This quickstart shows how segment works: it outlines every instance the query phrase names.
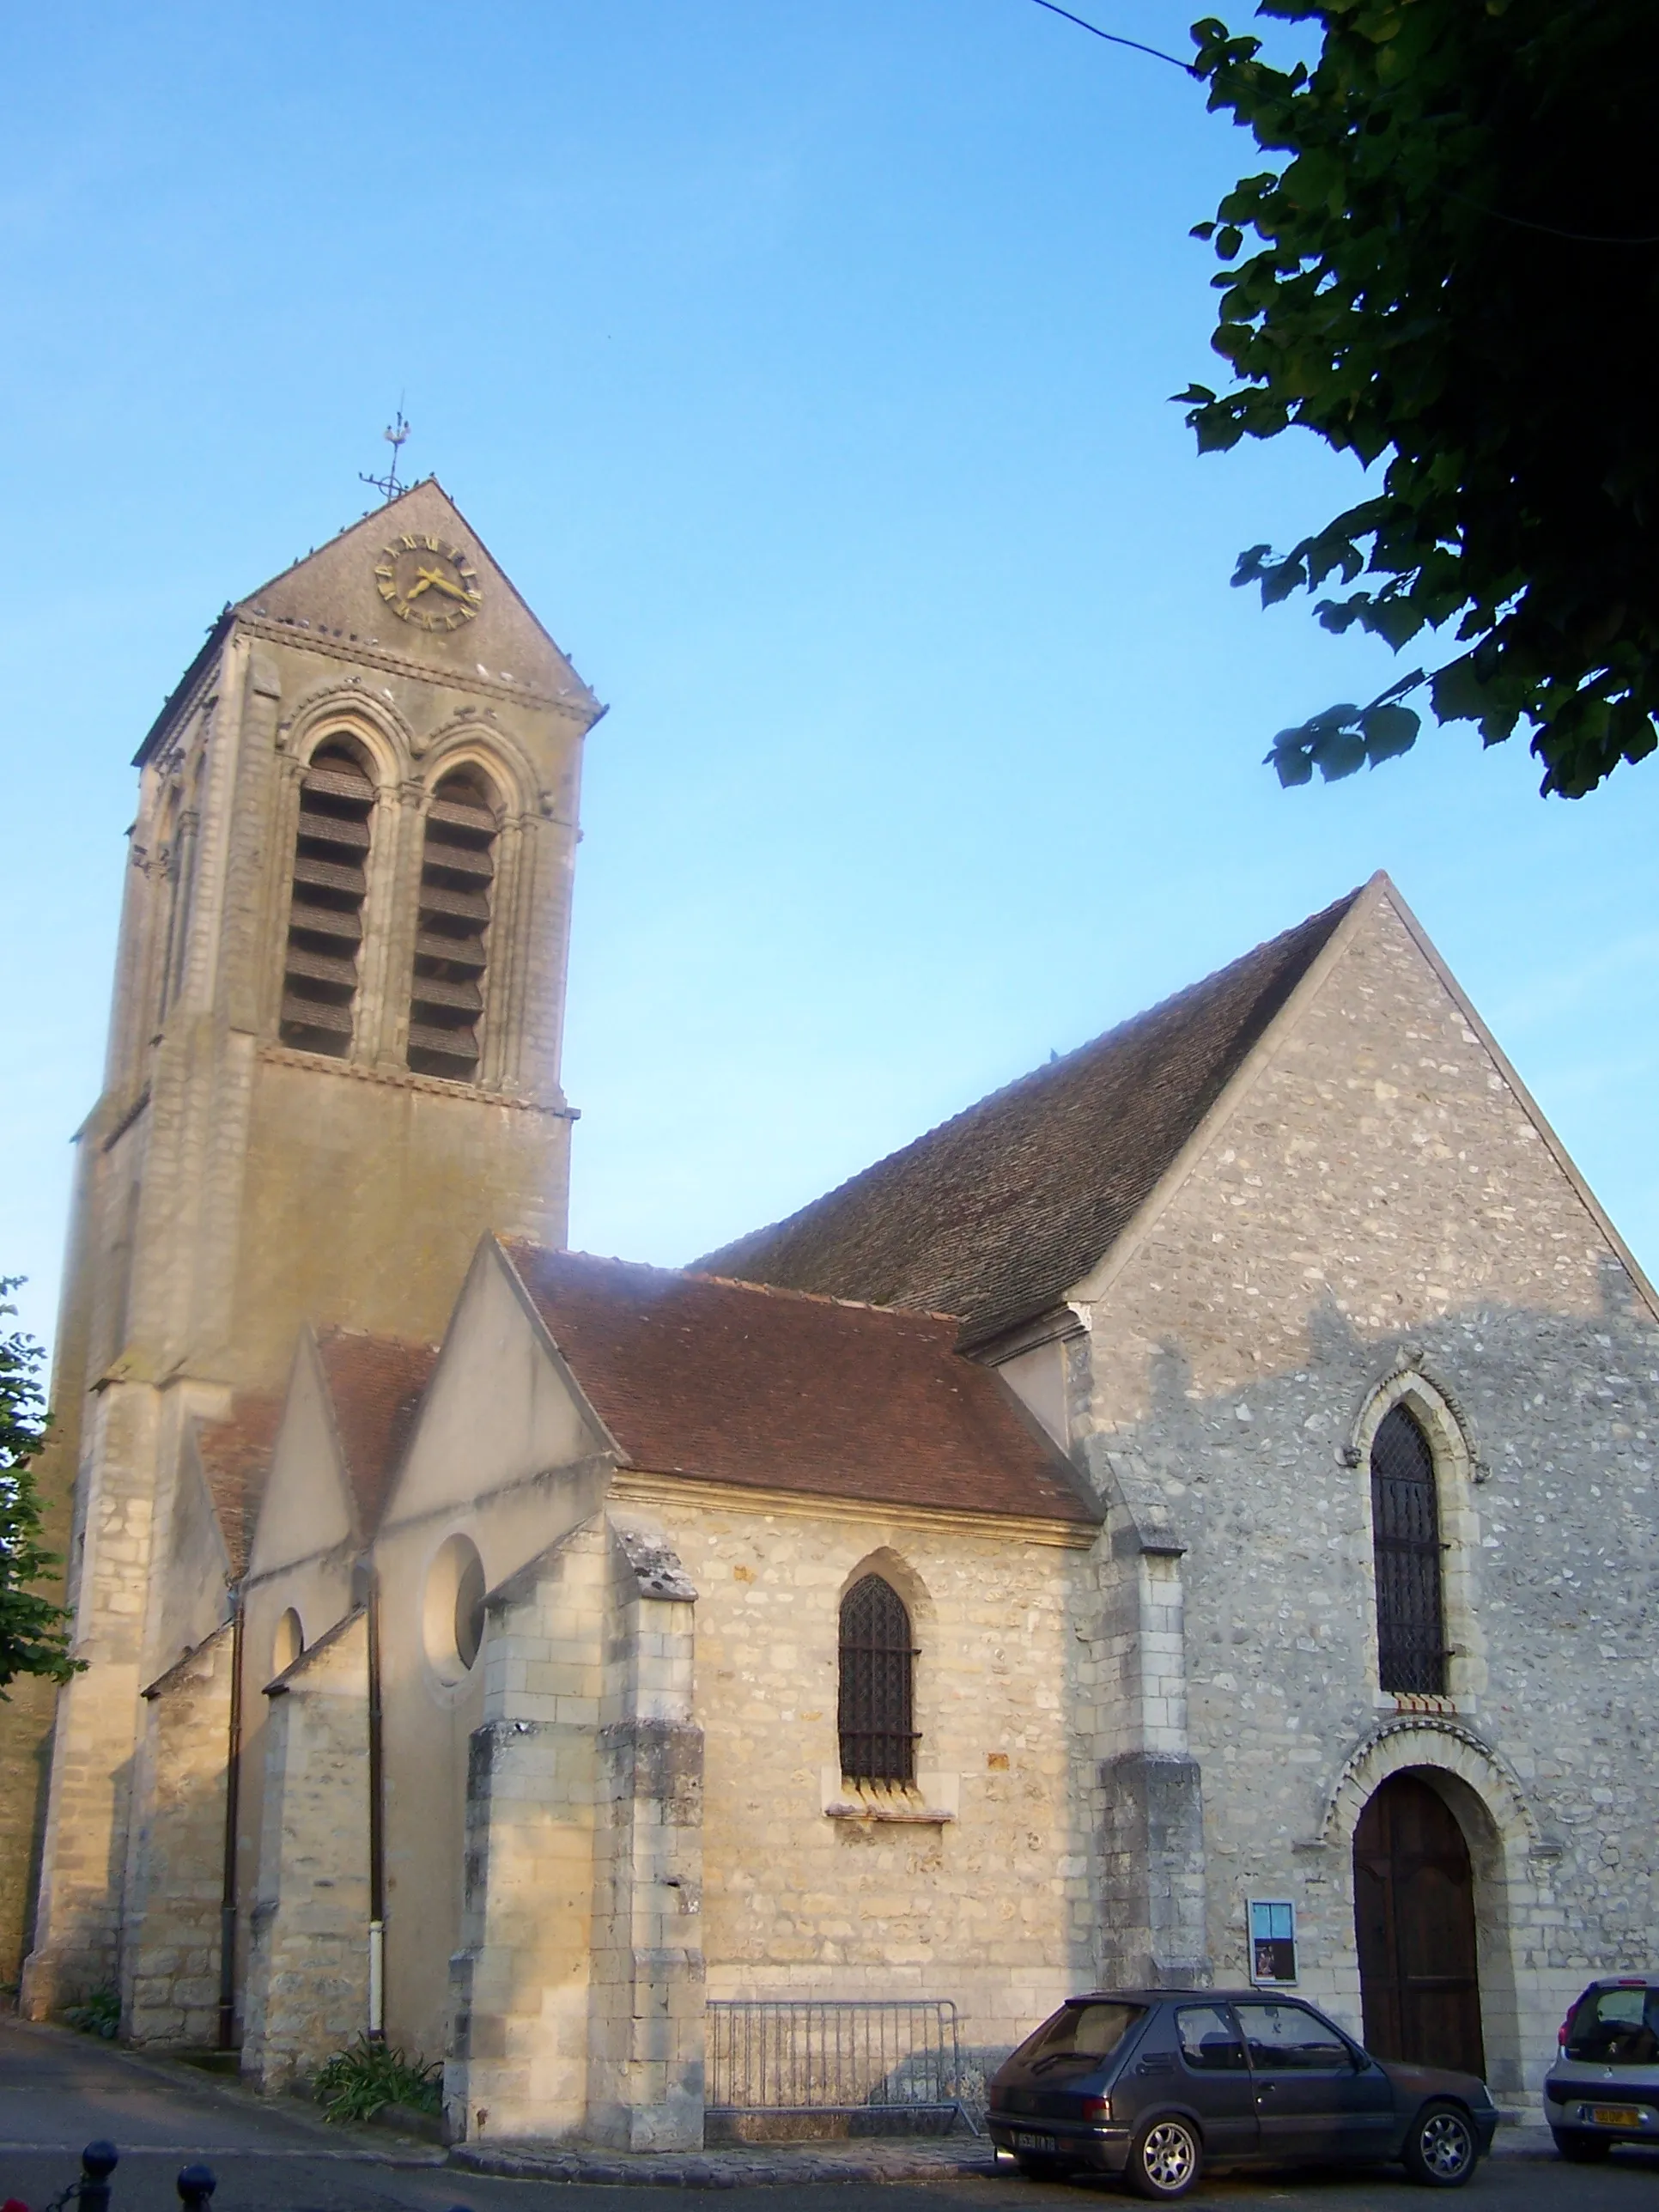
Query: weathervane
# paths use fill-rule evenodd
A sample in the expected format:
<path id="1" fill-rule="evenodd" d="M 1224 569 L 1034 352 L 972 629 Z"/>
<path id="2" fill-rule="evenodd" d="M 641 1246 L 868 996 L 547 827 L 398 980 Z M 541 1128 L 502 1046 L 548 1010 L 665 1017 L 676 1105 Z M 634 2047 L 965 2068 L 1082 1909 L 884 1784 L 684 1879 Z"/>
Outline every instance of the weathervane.
<path id="1" fill-rule="evenodd" d="M 398 482 L 398 469 L 401 448 L 410 434 L 410 428 L 404 417 L 400 399 L 393 426 L 386 428 L 382 434 L 392 448 L 392 457 L 387 474 L 382 477 L 360 471 L 360 480 L 381 491 L 387 504 L 407 488 Z"/>

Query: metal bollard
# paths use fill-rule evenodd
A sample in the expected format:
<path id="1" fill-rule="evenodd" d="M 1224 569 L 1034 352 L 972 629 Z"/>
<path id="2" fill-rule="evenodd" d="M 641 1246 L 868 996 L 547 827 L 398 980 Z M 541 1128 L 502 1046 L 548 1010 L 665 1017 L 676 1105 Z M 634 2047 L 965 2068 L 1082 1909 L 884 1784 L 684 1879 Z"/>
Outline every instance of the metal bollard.
<path id="1" fill-rule="evenodd" d="M 101 2138 L 86 2145 L 82 2154 L 82 2173 L 76 2190 L 80 2212 L 109 2212 L 111 2193 L 109 2177 L 118 2163 L 118 2152 L 112 2143 Z"/>
<path id="2" fill-rule="evenodd" d="M 216 2178 L 211 2168 L 204 2164 L 191 2164 L 181 2169 L 177 2177 L 176 2187 L 184 2212 L 210 2212 L 210 2202 L 216 2185 Z"/>

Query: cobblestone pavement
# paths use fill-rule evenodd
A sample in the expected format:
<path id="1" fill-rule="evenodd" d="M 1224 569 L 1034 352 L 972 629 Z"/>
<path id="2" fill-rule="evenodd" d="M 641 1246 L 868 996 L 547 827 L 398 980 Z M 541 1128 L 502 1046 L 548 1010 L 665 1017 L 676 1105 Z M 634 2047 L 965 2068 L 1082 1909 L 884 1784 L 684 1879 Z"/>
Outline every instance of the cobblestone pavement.
<path id="1" fill-rule="evenodd" d="M 537 2177 L 483 2173 L 438 2149 L 376 2131 L 329 2129 L 303 2105 L 256 2098 L 235 2084 L 58 2031 L 0 2020 L 0 2200 L 14 2197 L 37 2212 L 77 2170 L 80 2146 L 102 2136 L 120 2148 L 111 2212 L 178 2212 L 173 2182 L 182 2163 L 204 2160 L 219 2177 L 214 2212 L 656 2212 L 668 2187 L 713 2188 L 744 2212 L 786 2212 L 810 2182 L 811 2212 L 1056 2212 L 1131 2203 L 1113 2184 L 1030 2185 L 965 2136 L 933 2143 L 881 2142 L 762 2148 L 657 2161 L 587 2154 L 579 2181 L 554 2178 L 554 2153 Z M 1659 2203 L 1659 2157 L 1623 2153 L 1604 2169 L 1563 2168 L 1541 2130 L 1506 2130 L 1461 2203 L 1478 2212 L 1651 2212 Z M 1425 2201 L 1397 2174 L 1301 2174 L 1208 2179 L 1188 2203 L 1218 2208 L 1285 2207 L 1287 2212 L 1410 2212 Z"/>

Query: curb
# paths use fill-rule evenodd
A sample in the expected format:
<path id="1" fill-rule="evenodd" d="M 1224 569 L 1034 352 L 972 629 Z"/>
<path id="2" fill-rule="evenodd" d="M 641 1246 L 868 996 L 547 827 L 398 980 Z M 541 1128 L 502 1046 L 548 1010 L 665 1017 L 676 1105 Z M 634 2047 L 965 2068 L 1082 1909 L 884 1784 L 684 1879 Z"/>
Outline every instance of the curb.
<path id="1" fill-rule="evenodd" d="M 705 2153 L 612 2153 L 550 2146 L 544 2150 L 499 2150 L 475 2146 L 454 2146 L 448 2155 L 450 2166 L 496 2177 L 614 2186 L 629 2185 L 699 2189 L 901 2182 L 988 2178 L 997 2171 L 994 2152 L 988 2144 L 965 2146 L 960 2154 L 922 2155 L 890 2142 L 865 2153 L 831 2157 L 803 2150 L 769 2156 Z"/>

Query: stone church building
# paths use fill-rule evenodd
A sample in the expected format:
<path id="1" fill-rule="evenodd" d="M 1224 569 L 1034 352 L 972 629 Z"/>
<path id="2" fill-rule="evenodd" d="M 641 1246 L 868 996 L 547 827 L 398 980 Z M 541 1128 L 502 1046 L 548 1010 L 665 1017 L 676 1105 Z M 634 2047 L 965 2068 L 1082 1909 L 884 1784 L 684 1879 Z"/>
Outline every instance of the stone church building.
<path id="1" fill-rule="evenodd" d="M 714 2020 L 737 2001 L 949 1999 L 972 2050 L 994 2054 L 1079 1987 L 1246 1978 L 1305 1992 L 1389 2052 L 1479 2066 L 1504 2102 L 1534 2093 L 1565 2006 L 1590 1972 L 1651 1965 L 1659 1920 L 1658 1310 L 1651 1288 L 1417 922 L 1382 875 L 1206 981 L 982 1101 L 787 1219 L 677 1272 L 565 1249 L 571 1109 L 558 1075 L 581 747 L 601 708 L 436 483 L 423 483 L 225 612 L 143 744 L 105 1090 L 83 1129 L 59 1347 L 56 1449 L 74 1478 L 70 1583 L 82 1659 L 52 1723 L 21 2002 L 33 2017 L 112 1985 L 135 2043 L 238 2046 L 247 2076 L 288 2086 L 366 2029 L 443 2057 L 451 2132 L 683 2148 L 704 2139 Z M 28 1861 L 28 1793 L 15 1791 L 8 1850 Z"/>

